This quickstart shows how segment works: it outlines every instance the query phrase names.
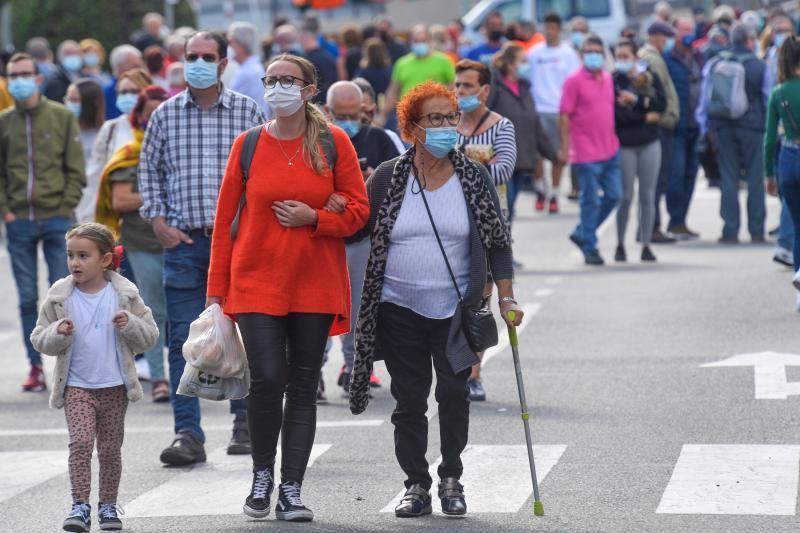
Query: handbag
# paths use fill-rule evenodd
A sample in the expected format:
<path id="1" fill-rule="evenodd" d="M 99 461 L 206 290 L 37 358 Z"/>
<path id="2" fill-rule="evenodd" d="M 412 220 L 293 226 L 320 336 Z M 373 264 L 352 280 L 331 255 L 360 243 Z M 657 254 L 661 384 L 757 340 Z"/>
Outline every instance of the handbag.
<path id="1" fill-rule="evenodd" d="M 432 228 L 458 297 L 461 311 L 461 326 L 470 348 L 475 352 L 482 352 L 491 347 L 499 343 L 497 326 L 487 299 L 482 299 L 476 307 L 465 306 L 462 295 L 451 267 L 427 202 L 424 190 L 415 173 L 414 178 L 420 187 L 420 191 Z"/>

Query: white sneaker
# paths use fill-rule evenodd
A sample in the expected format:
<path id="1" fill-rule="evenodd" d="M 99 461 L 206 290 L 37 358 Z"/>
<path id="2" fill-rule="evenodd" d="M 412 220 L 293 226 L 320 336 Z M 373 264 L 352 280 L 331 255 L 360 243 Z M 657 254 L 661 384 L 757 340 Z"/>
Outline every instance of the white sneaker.
<path id="1" fill-rule="evenodd" d="M 793 284 L 796 289 L 800 290 L 800 271 L 796 272 L 793 277 Z"/>
<path id="2" fill-rule="evenodd" d="M 794 263 L 793 252 L 781 246 L 777 246 L 774 253 L 773 257 L 773 261 L 788 267 L 793 267 Z"/>
<path id="3" fill-rule="evenodd" d="M 797 290 L 796 293 L 796 308 L 799 313 L 800 311 L 800 290 Z"/>
<path id="4" fill-rule="evenodd" d="M 151 373 L 149 365 L 147 360 L 144 356 L 139 359 L 135 360 L 135 365 L 137 373 L 138 378 L 143 381 L 149 381 L 151 378 Z"/>

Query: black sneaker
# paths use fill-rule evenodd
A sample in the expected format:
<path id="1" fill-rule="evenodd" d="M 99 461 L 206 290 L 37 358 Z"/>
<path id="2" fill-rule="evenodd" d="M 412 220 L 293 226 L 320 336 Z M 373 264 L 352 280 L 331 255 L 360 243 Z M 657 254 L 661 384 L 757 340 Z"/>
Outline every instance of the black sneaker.
<path id="1" fill-rule="evenodd" d="M 237 415 L 233 423 L 232 435 L 226 450 L 228 455 L 249 455 L 251 452 L 251 442 L 249 432 L 248 423 L 246 415 Z"/>
<path id="2" fill-rule="evenodd" d="M 328 403 L 327 397 L 325 393 L 325 385 L 321 372 L 320 374 L 316 396 L 316 403 L 319 405 L 323 405 Z"/>
<path id="3" fill-rule="evenodd" d="M 273 471 L 274 467 L 266 467 L 254 471 L 251 492 L 248 496 L 243 507 L 243 512 L 251 518 L 262 519 L 268 517 L 270 510 L 270 498 L 274 488 L 274 475 Z"/>
<path id="4" fill-rule="evenodd" d="M 627 260 L 626 252 L 624 246 L 620 244 L 621 245 L 618 245 L 616 249 L 614 258 L 616 262 L 626 262 Z"/>
<path id="5" fill-rule="evenodd" d="M 411 517 L 417 517 L 433 513 L 432 512 L 431 497 L 429 491 L 425 489 L 420 484 L 414 484 L 408 488 L 400 503 L 396 506 L 395 513 L 396 517 L 404 518 Z"/>
<path id="6" fill-rule="evenodd" d="M 342 388 L 342 398 L 349 398 L 349 389 L 351 378 L 351 374 L 347 372 L 344 364 L 340 370 L 340 372 L 337 381 L 337 385 Z"/>
<path id="7" fill-rule="evenodd" d="M 486 394 L 480 379 L 469 379 L 467 384 L 469 388 L 469 397 L 471 401 L 486 401 Z"/>
<path id="8" fill-rule="evenodd" d="M 91 527 L 91 507 L 89 504 L 82 502 L 74 502 L 70 513 L 63 523 L 63 531 L 80 533 L 89 532 Z"/>
<path id="9" fill-rule="evenodd" d="M 183 466 L 206 461 L 206 456 L 203 444 L 192 434 L 187 431 L 179 431 L 170 446 L 162 451 L 160 458 L 161 462 L 169 466 Z"/>
<path id="10" fill-rule="evenodd" d="M 655 230 L 652 235 L 651 242 L 655 244 L 669 244 L 677 242 L 677 239 L 669 233 L 663 233 L 659 230 Z"/>
<path id="11" fill-rule="evenodd" d="M 98 517 L 100 529 L 105 531 L 122 530 L 122 523 L 118 515 L 125 512 L 115 503 L 98 503 Z"/>
<path id="12" fill-rule="evenodd" d="M 582 250 L 583 241 L 581 239 L 574 234 L 569 235 L 569 240 L 575 244 L 582 252 L 583 248 Z"/>
<path id="13" fill-rule="evenodd" d="M 313 512 L 303 505 L 300 496 L 301 484 L 297 482 L 292 481 L 290 482 L 283 482 L 279 487 L 279 493 L 278 502 L 276 506 L 276 517 L 281 520 L 297 522 L 309 522 L 313 520 L 314 516 Z"/>
<path id="14" fill-rule="evenodd" d="M 466 514 L 467 508 L 464 495 L 463 486 L 459 483 L 458 479 L 450 477 L 442 479 L 439 483 L 438 490 L 438 495 L 441 500 L 442 510 L 443 514 L 450 516 L 462 516 Z"/>
<path id="15" fill-rule="evenodd" d="M 646 262 L 656 262 L 656 257 L 648 246 L 644 246 L 642 250 L 641 255 L 641 261 Z"/>
<path id="16" fill-rule="evenodd" d="M 595 252 L 588 253 L 584 255 L 585 264 L 591 266 L 602 266 L 605 264 L 603 259 L 597 251 L 593 251 Z"/>

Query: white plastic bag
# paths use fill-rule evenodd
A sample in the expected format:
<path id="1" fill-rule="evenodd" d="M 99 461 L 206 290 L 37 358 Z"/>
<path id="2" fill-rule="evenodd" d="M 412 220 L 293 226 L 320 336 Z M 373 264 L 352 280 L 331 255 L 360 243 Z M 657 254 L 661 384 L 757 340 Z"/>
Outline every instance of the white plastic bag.
<path id="1" fill-rule="evenodd" d="M 239 399 L 245 398 L 248 394 L 250 382 L 250 372 L 246 367 L 242 377 L 223 378 L 204 372 L 187 363 L 177 390 L 178 394 L 216 401 Z"/>
<path id="2" fill-rule="evenodd" d="M 192 322 L 187 340 L 183 346 L 182 352 L 187 363 L 197 369 L 220 378 L 243 378 L 247 365 L 247 358 L 236 324 L 225 315 L 218 304 L 214 304 L 205 309 L 196 320 Z"/>

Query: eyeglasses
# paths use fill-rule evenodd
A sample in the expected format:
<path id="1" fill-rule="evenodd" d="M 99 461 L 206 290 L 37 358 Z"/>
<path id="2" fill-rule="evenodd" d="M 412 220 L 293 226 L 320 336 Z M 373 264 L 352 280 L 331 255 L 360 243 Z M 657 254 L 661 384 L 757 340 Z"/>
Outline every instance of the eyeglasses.
<path id="1" fill-rule="evenodd" d="M 417 122 L 426 117 L 431 126 L 436 127 L 441 127 L 445 121 L 451 126 L 456 126 L 460 121 L 462 114 L 460 111 L 454 111 L 447 114 L 435 113 L 430 113 L 421 117 Z"/>
<path id="2" fill-rule="evenodd" d="M 9 73 L 7 77 L 10 79 L 27 78 L 31 78 L 36 76 L 36 74 L 32 72 L 20 72 L 18 73 Z"/>
<path id="3" fill-rule="evenodd" d="M 287 89 L 295 85 L 297 81 L 303 82 L 304 86 L 310 85 L 310 82 L 301 78 L 289 75 L 285 75 L 283 76 L 266 76 L 261 79 L 264 88 L 268 89 L 272 89 L 279 83 L 282 88 Z"/>
<path id="4" fill-rule="evenodd" d="M 215 63 L 219 60 L 216 54 L 211 53 L 205 54 L 200 55 L 192 53 L 193 54 L 187 54 L 185 57 L 186 62 L 192 63 L 200 59 L 206 62 L 211 63 Z"/>
<path id="5" fill-rule="evenodd" d="M 137 89 L 128 89 L 126 90 L 122 90 L 118 91 L 117 95 L 138 95 L 140 91 Z"/>
<path id="6" fill-rule="evenodd" d="M 337 120 L 343 121 L 352 120 L 356 121 L 361 119 L 362 115 L 362 111 L 354 114 L 340 114 L 332 113 L 332 119 Z"/>

